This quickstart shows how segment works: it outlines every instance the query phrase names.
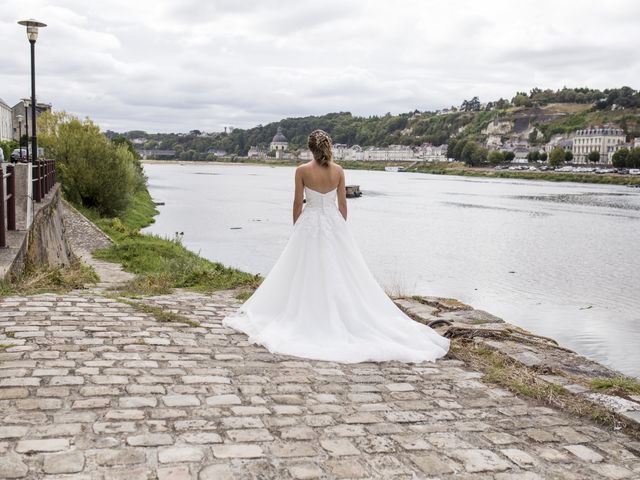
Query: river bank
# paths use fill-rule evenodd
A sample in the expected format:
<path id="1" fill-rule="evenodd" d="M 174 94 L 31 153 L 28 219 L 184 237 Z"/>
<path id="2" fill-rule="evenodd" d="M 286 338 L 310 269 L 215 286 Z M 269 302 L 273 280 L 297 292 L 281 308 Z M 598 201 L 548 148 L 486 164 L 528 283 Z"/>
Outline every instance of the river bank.
<path id="1" fill-rule="evenodd" d="M 451 163 L 439 163 L 431 164 L 422 162 L 412 166 L 415 162 L 392 161 L 386 162 L 337 161 L 344 169 L 382 171 L 387 165 L 402 166 L 406 167 L 405 171 L 410 172 L 437 175 L 450 175 L 478 177 L 524 179 L 529 180 L 538 180 L 554 182 L 568 182 L 636 186 L 640 186 L 640 175 L 580 173 L 545 171 L 525 171 L 497 170 L 481 167 L 467 167 L 459 162 Z M 246 165 L 271 166 L 275 167 L 282 166 L 290 167 L 299 165 L 305 162 L 285 161 L 273 160 L 262 162 L 251 159 L 240 159 L 233 161 L 194 161 L 172 160 L 144 160 L 143 163 L 156 164 L 214 165 Z"/>

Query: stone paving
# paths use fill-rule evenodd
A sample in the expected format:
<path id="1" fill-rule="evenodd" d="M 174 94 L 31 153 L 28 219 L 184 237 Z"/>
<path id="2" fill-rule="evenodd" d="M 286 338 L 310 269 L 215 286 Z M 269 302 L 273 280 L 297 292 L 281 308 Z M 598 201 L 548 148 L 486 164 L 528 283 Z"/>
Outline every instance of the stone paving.
<path id="1" fill-rule="evenodd" d="M 114 287 L 135 277 L 134 275 L 123 270 L 120 264 L 97 259 L 93 257 L 92 252 L 97 249 L 109 247 L 112 243 L 110 239 L 90 221 L 66 201 L 62 201 L 62 213 L 65 226 L 65 234 L 72 250 L 83 262 L 93 267 L 100 277 L 100 281 L 97 285 L 98 289 Z"/>
<path id="2" fill-rule="evenodd" d="M 160 480 L 248 478 L 399 478 L 524 480 L 543 479 L 640 479 L 640 442 L 620 432 L 610 431 L 557 410 L 540 406 L 480 380 L 481 375 L 454 359 L 416 365 L 393 362 L 345 365 L 270 354 L 264 348 L 248 344 L 246 336 L 221 326 L 221 319 L 240 304 L 229 291 L 208 296 L 179 290 L 171 295 L 150 298 L 143 301 L 184 315 L 200 326 L 157 322 L 151 315 L 92 291 L 0 298 L 0 439 L 0 478 L 67 479 L 156 479 Z"/>

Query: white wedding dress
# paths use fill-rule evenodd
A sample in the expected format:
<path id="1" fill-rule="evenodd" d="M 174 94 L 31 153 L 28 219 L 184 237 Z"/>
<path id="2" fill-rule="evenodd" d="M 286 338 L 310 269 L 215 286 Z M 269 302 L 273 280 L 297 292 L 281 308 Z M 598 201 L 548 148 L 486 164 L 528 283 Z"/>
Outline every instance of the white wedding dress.
<path id="1" fill-rule="evenodd" d="M 236 313 L 225 318 L 222 324 L 247 334 L 251 343 L 261 344 L 272 352 L 313 359 L 346 363 L 395 360 L 406 362 L 432 361 L 445 355 L 449 347 L 449 340 L 441 336 L 429 327 L 416 322 L 403 313 L 384 292 L 370 272 L 337 206 L 337 189 L 324 194 L 305 187 L 306 205 L 294 226 L 292 235 L 278 260 L 261 285 Z"/>

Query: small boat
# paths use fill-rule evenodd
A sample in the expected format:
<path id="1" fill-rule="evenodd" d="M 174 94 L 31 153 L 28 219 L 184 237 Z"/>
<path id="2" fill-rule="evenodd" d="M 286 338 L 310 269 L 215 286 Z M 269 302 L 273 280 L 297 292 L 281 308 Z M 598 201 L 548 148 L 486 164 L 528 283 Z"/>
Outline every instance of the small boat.
<path id="1" fill-rule="evenodd" d="M 346 196 L 349 198 L 357 198 L 361 196 L 363 194 L 360 190 L 359 185 L 346 185 Z"/>
<path id="2" fill-rule="evenodd" d="M 404 171 L 404 167 L 396 166 L 385 166 L 385 171 L 390 172 L 400 172 Z"/>

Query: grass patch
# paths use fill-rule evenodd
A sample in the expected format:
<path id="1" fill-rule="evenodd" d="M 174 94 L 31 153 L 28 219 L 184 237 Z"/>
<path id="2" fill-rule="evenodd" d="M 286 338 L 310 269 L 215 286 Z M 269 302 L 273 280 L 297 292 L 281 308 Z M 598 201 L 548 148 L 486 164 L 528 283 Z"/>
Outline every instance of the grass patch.
<path id="1" fill-rule="evenodd" d="M 590 386 L 595 389 L 604 391 L 611 394 L 622 393 L 628 395 L 640 395 L 640 382 L 631 378 L 621 377 L 615 377 L 613 378 L 598 378 L 590 380 Z"/>
<path id="2" fill-rule="evenodd" d="M 125 303 L 133 307 L 137 311 L 152 315 L 158 322 L 168 322 L 183 323 L 195 327 L 201 326 L 199 322 L 191 320 L 185 316 L 177 313 L 168 311 L 163 308 L 149 305 L 143 303 L 125 299 L 117 296 L 115 299 L 120 302 Z"/>
<path id="3" fill-rule="evenodd" d="M 122 217 L 106 218 L 100 217 L 95 210 L 79 207 L 80 211 L 91 220 L 114 241 L 114 245 L 92 252 L 95 257 L 107 261 L 120 263 L 125 271 L 136 274 L 136 278 L 117 289 L 122 295 L 134 296 L 156 295 L 170 293 L 173 288 L 185 288 L 204 293 L 240 287 L 256 288 L 262 279 L 259 275 L 254 275 L 210 261 L 186 249 L 178 236 L 172 239 L 141 233 L 140 229 L 153 223 L 153 216 L 158 213 L 148 191 L 137 193 L 134 200 Z"/>
<path id="4" fill-rule="evenodd" d="M 596 422 L 612 428 L 617 428 L 621 426 L 619 419 L 613 413 L 563 389 L 561 386 L 545 382 L 538 378 L 534 371 L 518 364 L 507 356 L 495 350 L 465 340 L 453 339 L 451 343 L 451 351 L 454 356 L 468 364 L 473 369 L 478 370 L 484 373 L 483 380 L 498 385 L 524 397 L 531 398 L 562 411 L 590 419 Z"/>
<path id="5" fill-rule="evenodd" d="M 9 338 L 15 338 L 15 331 L 7 331 L 6 333 L 5 331 L 5 336 Z"/>
<path id="6" fill-rule="evenodd" d="M 16 345 L 10 344 L 0 344 L 0 351 L 2 351 L 13 347 Z"/>
<path id="7" fill-rule="evenodd" d="M 27 265 L 23 273 L 18 277 L 10 281 L 0 281 L 0 297 L 12 295 L 31 295 L 41 293 L 61 293 L 76 289 L 84 288 L 88 284 L 94 284 L 99 281 L 98 276 L 93 268 L 81 262 L 79 258 L 74 257 L 69 265 L 54 267 L 35 267 Z"/>
<path id="8" fill-rule="evenodd" d="M 255 289 L 250 288 L 246 288 L 241 290 L 235 295 L 235 298 L 243 302 L 244 302 L 249 299 L 252 295 L 254 293 Z"/>

